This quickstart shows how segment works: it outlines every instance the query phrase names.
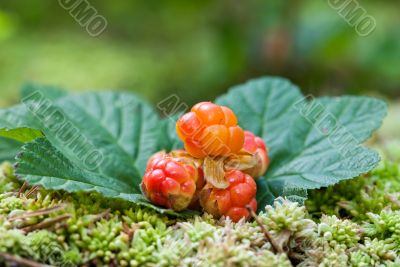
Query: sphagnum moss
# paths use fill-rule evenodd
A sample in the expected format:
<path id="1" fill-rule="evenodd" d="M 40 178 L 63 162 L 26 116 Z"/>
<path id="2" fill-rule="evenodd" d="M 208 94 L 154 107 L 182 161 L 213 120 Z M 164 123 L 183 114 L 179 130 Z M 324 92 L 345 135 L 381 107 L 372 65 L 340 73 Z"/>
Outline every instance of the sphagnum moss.
<path id="1" fill-rule="evenodd" d="M 340 184 L 331 189 L 313 193 L 307 204 L 313 215 L 313 221 L 305 207 L 281 198 L 277 200 L 273 206 L 269 206 L 258 216 L 261 223 L 240 221 L 236 223 L 224 218 L 217 220 L 206 214 L 185 221 L 167 218 L 145 208 L 130 205 L 123 201 L 110 201 L 95 193 L 71 193 L 47 191 L 39 188 L 26 188 L 19 193 L 22 184 L 15 178 L 11 165 L 6 163 L 0 167 L 0 254 L 5 253 L 22 257 L 29 260 L 57 266 L 87 266 L 91 264 L 99 266 L 274 266 L 400 266 L 400 211 L 397 205 L 396 192 L 400 192 L 399 170 L 396 164 L 385 163 L 367 175 Z M 277 243 L 282 247 L 283 253 L 275 253 L 267 240 L 263 229 L 269 232 Z M 316 215 L 325 213 L 329 215 Z"/>

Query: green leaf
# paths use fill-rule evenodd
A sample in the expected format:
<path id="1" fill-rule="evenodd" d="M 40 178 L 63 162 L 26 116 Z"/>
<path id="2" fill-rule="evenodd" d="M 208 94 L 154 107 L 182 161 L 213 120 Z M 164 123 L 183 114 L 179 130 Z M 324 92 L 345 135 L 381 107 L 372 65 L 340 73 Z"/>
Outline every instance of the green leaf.
<path id="1" fill-rule="evenodd" d="M 267 77 L 250 81 L 245 84 L 234 87 L 226 94 L 217 99 L 217 103 L 228 106 L 233 109 L 237 115 L 239 123 L 244 129 L 249 130 L 264 139 L 270 151 L 271 165 L 265 176 L 259 179 L 257 197 L 261 211 L 266 204 L 271 204 L 273 199 L 278 196 L 286 196 L 292 199 L 303 200 L 306 196 L 306 190 L 328 186 L 345 179 L 353 178 L 374 168 L 380 160 L 378 154 L 360 145 L 370 137 L 375 130 L 379 128 L 386 113 L 386 104 L 382 101 L 373 98 L 344 96 L 331 98 L 327 97 L 318 99 L 306 98 L 301 94 L 298 88 L 285 79 Z"/>
<path id="2" fill-rule="evenodd" d="M 7 137 L 22 142 L 28 142 L 44 135 L 40 130 L 40 125 L 38 124 L 34 114 L 23 104 L 18 105 L 7 109 L 0 110 L 0 136 Z M 67 95 L 65 91 L 58 87 L 48 86 L 43 86 L 29 83 L 24 85 L 21 90 L 22 102 L 28 101 L 32 102 L 36 100 L 41 100 L 46 99 L 50 101 L 55 100 Z"/>
<path id="3" fill-rule="evenodd" d="M 174 115 L 168 116 L 162 120 L 162 131 L 164 135 L 164 138 L 162 139 L 162 143 L 160 143 L 160 149 L 158 150 L 164 150 L 168 151 L 177 150 L 183 149 L 183 144 L 181 140 L 179 138 L 176 133 L 176 122 L 178 119 L 182 114 L 183 113 L 179 113 Z"/>
<path id="4" fill-rule="evenodd" d="M 93 170 L 107 175 L 116 177 L 120 180 L 127 182 L 139 192 L 139 186 L 148 158 L 157 151 L 160 134 L 161 134 L 158 117 L 146 103 L 133 95 L 122 93 L 88 93 L 80 95 L 69 96 L 53 101 L 34 97 L 25 101 L 25 106 L 21 105 L 7 110 L 0 111 L 0 115 L 7 112 L 9 116 L 1 116 L 0 123 L 0 128 L 15 128 L 13 137 L 16 138 L 19 134 L 24 133 L 23 129 L 42 132 L 55 148 L 61 152 L 78 167 Z"/>
<path id="5" fill-rule="evenodd" d="M 21 104 L 13 108 L 0 111 L 0 128 L 7 129 L 0 133 L 9 133 L 8 136 L 25 142 L 31 142 L 24 149 L 24 156 L 18 162 L 17 173 L 32 184 L 39 184 L 50 189 L 63 189 L 67 191 L 98 191 L 107 196 L 123 198 L 130 201 L 151 206 L 143 197 L 139 186 L 149 157 L 160 149 L 160 143 L 166 139 L 163 131 L 163 125 L 157 115 L 149 105 L 139 98 L 131 94 L 106 92 L 100 93 L 88 93 L 51 99 L 41 90 L 34 90 Z M 46 139 L 33 140 L 44 135 Z M 167 212 L 153 206 L 157 211 Z M 175 212 L 167 211 L 176 216 Z M 39 148 L 42 144 L 45 150 Z"/>
<path id="6" fill-rule="evenodd" d="M 24 105 L 20 104 L 10 108 L 0 110 L 0 136 L 9 138 L 14 139 L 21 142 L 28 142 L 44 135 L 42 133 L 39 129 L 40 127 L 35 118 L 28 110 Z"/>
<path id="7" fill-rule="evenodd" d="M 18 156 L 16 174 L 21 177 L 32 185 L 40 185 L 46 188 L 57 190 L 63 190 L 70 192 L 84 191 L 86 192 L 95 191 L 100 193 L 107 197 L 123 199 L 137 204 L 152 208 L 161 213 L 180 217 L 191 216 L 193 213 L 189 211 L 182 213 L 177 213 L 172 210 L 164 209 L 155 206 L 148 202 L 143 196 L 129 181 L 123 181 L 107 175 L 94 171 L 90 171 L 79 167 L 54 147 L 53 147 L 49 141 L 44 138 L 40 138 L 24 145 L 21 152 Z"/>
<path id="8" fill-rule="evenodd" d="M 0 162 L 7 161 L 14 162 L 16 156 L 21 147 L 22 147 L 23 143 L 20 142 L 13 139 L 2 137 L 0 137 Z"/>

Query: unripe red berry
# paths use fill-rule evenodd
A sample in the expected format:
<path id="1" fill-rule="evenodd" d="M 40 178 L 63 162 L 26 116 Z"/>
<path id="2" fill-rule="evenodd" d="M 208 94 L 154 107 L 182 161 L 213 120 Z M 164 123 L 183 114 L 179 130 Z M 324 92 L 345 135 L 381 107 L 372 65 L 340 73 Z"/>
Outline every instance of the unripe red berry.
<path id="1" fill-rule="evenodd" d="M 185 114 L 177 121 L 176 130 L 179 137 L 184 143 L 186 151 L 194 157 L 201 158 L 208 156 L 223 156 L 236 153 L 242 148 L 244 141 L 244 132 L 237 124 L 237 119 L 232 110 L 224 106 L 220 106 L 209 102 L 201 102 L 192 107 L 191 112 Z"/>
<path id="2" fill-rule="evenodd" d="M 264 175 L 269 165 L 269 161 L 268 150 L 263 139 L 254 135 L 251 131 L 244 131 L 245 139 L 244 144 L 242 149 L 255 155 L 256 163 L 254 167 L 244 170 L 243 171 L 253 177 L 256 178 Z"/>
<path id="3" fill-rule="evenodd" d="M 225 177 L 229 183 L 229 187 L 225 189 L 218 189 L 209 184 L 206 185 L 200 193 L 200 203 L 204 210 L 217 218 L 224 216 L 229 217 L 232 221 L 237 222 L 242 218 L 249 218 L 250 214 L 246 207 L 249 205 L 255 212 L 257 208 L 257 203 L 255 198 L 256 194 L 256 184 L 253 178 L 249 175 L 237 170 L 231 170 L 226 172 L 225 173 Z"/>
<path id="4" fill-rule="evenodd" d="M 174 153 L 167 154 L 164 152 L 159 152 L 155 154 L 149 159 L 145 174 L 142 181 L 141 187 L 144 194 L 152 203 L 178 211 L 185 209 L 191 204 L 195 196 L 197 186 L 203 186 L 203 178 L 196 160 L 192 158 L 183 151 L 177 151 Z"/>

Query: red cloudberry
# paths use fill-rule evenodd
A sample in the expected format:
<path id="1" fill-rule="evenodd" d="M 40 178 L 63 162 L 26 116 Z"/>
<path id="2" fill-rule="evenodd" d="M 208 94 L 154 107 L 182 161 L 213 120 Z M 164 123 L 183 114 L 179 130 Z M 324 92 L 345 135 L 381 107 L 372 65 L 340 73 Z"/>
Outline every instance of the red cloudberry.
<path id="1" fill-rule="evenodd" d="M 229 187 L 225 189 L 218 189 L 209 184 L 206 185 L 200 193 L 200 203 L 204 210 L 217 218 L 224 216 L 230 217 L 232 221 L 237 222 L 242 218 L 249 218 L 250 214 L 246 207 L 248 204 L 255 212 L 257 208 L 257 203 L 255 198 L 256 192 L 256 184 L 253 178 L 249 175 L 237 170 L 231 170 L 226 172 L 225 173 L 225 177 L 229 183 Z"/>
<path id="2" fill-rule="evenodd" d="M 259 177 L 263 175 L 266 171 L 269 165 L 269 161 L 268 150 L 264 142 L 261 138 L 256 136 L 250 131 L 244 131 L 245 139 L 243 149 L 255 155 L 256 163 L 254 167 L 245 170 L 243 171 L 247 173 L 253 177 Z"/>
<path id="3" fill-rule="evenodd" d="M 204 184 L 202 174 L 199 170 L 199 166 L 195 159 L 191 158 L 188 154 L 183 151 L 177 151 L 174 153 L 167 154 L 164 152 L 158 152 L 151 157 L 148 162 L 146 171 L 142 181 L 141 187 L 143 192 L 152 203 L 178 211 L 182 210 L 188 207 L 196 196 L 196 187 Z"/>
<path id="4" fill-rule="evenodd" d="M 224 106 L 220 106 L 209 102 L 201 102 L 192 107 L 191 111 L 181 116 L 176 125 L 176 130 L 179 137 L 184 143 L 185 147 L 185 150 L 193 156 L 199 158 L 203 158 L 207 156 L 223 156 L 236 153 L 242 148 L 244 141 L 244 132 L 237 124 L 237 119 L 232 110 Z"/>
<path id="5" fill-rule="evenodd" d="M 199 195 L 201 190 L 204 186 L 206 182 L 205 182 L 203 169 L 202 166 L 203 161 L 195 158 L 194 158 L 184 150 L 175 150 L 170 153 L 172 156 L 181 160 L 185 159 L 191 162 L 191 164 L 194 163 L 197 168 L 198 176 L 198 178 L 196 182 L 196 190 L 191 202 L 188 208 L 194 210 L 200 210 L 201 208 L 199 202 Z"/>

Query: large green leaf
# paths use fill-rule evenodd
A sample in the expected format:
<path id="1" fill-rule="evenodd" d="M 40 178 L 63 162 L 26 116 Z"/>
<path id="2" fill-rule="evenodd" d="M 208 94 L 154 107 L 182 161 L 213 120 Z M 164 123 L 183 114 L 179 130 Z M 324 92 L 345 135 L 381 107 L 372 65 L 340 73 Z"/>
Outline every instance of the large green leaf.
<path id="1" fill-rule="evenodd" d="M 24 144 L 20 142 L 13 139 L 2 137 L 0 137 L 0 162 L 7 161 L 13 162 L 15 159 L 15 157 L 22 146 Z"/>
<path id="2" fill-rule="evenodd" d="M 90 93 L 62 97 L 48 98 L 48 94 L 42 94 L 43 90 L 31 90 L 32 94 L 27 94 L 21 105 L 0 111 L 0 128 L 4 129 L 3 134 L 21 141 L 30 143 L 24 148 L 24 152 L 18 161 L 16 173 L 32 184 L 38 184 L 50 189 L 63 189 L 69 191 L 94 190 L 102 193 L 107 196 L 120 197 L 136 203 L 151 205 L 142 197 L 139 185 L 149 157 L 159 149 L 162 137 L 163 124 L 154 111 L 141 99 L 131 94 L 123 93 Z M 44 135 L 45 139 L 33 140 Z"/>
<path id="3" fill-rule="evenodd" d="M 349 179 L 369 171 L 376 166 L 379 161 L 379 156 L 374 152 L 360 145 L 380 126 L 386 113 L 386 105 L 383 101 L 366 97 L 352 97 L 348 96 L 332 98 L 305 99 L 298 88 L 285 79 L 275 78 L 261 78 L 233 88 L 226 94 L 217 99 L 217 103 L 228 106 L 234 110 L 237 115 L 239 123 L 244 129 L 251 131 L 265 140 L 270 150 L 271 163 L 266 175 L 258 180 L 258 202 L 261 210 L 266 204 L 270 204 L 275 197 L 283 195 L 296 200 L 302 200 L 306 195 L 306 190 L 328 186 L 336 183 L 344 179 Z"/>
<path id="4" fill-rule="evenodd" d="M 158 148 L 158 144 L 161 131 L 158 117 L 146 103 L 133 95 L 122 93 L 88 93 L 80 95 L 69 96 L 53 101 L 48 105 L 35 98 L 27 99 L 23 105 L 0 111 L 0 128 L 14 128 L 14 137 L 18 136 L 18 131 L 26 130 L 42 132 L 54 147 L 66 156 L 72 163 L 78 167 L 92 170 L 112 176 L 127 182 L 139 192 L 140 179 L 144 171 L 147 160 Z M 5 112 L 8 116 L 2 116 Z"/>
<path id="5" fill-rule="evenodd" d="M 40 185 L 55 190 L 64 190 L 68 192 L 74 192 L 83 191 L 87 192 L 94 191 L 102 193 L 106 197 L 123 199 L 141 205 L 155 209 L 161 213 L 177 216 L 185 216 L 193 214 L 190 211 L 179 214 L 171 210 L 159 208 L 149 203 L 137 189 L 133 187 L 130 181 L 124 181 L 117 178 L 83 168 L 79 167 L 54 147 L 50 143 L 46 138 L 39 138 L 25 145 L 22 150 L 18 155 L 17 170 L 16 174 L 33 185 Z"/>
<path id="6" fill-rule="evenodd" d="M 15 157 L 22 146 L 23 142 L 27 142 L 36 138 L 43 136 L 42 132 L 29 127 L 39 128 L 38 125 L 34 126 L 32 116 L 23 105 L 19 105 L 10 109 L 0 110 L 0 121 L 3 127 L 0 131 L 0 161 L 14 161 Z M 66 96 L 66 92 L 57 87 L 45 87 L 34 84 L 25 84 L 22 88 L 21 93 L 22 99 L 29 96 L 35 92 L 40 91 L 44 97 L 53 100 Z M 19 125 L 20 128 L 15 129 L 15 125 Z M 28 121 L 31 120 L 30 124 L 23 121 Z"/>
<path id="7" fill-rule="evenodd" d="M 39 137 L 43 136 L 42 132 L 40 131 L 40 127 L 35 118 L 28 110 L 23 104 L 22 104 L 9 108 L 0 110 L 0 136 L 5 137 L 11 138 L 21 142 L 27 142 Z"/>
<path id="8" fill-rule="evenodd" d="M 34 113 L 33 113 L 22 103 L 18 105 L 7 109 L 0 110 L 0 136 L 14 139 L 23 142 L 28 142 L 37 138 L 43 136 L 40 125 L 37 120 Z M 31 102 L 35 100 L 41 101 L 44 106 L 45 100 L 52 101 L 66 96 L 66 92 L 61 89 L 61 88 L 49 86 L 42 86 L 35 84 L 29 84 L 24 85 L 21 90 L 22 102 L 29 101 Z"/>

